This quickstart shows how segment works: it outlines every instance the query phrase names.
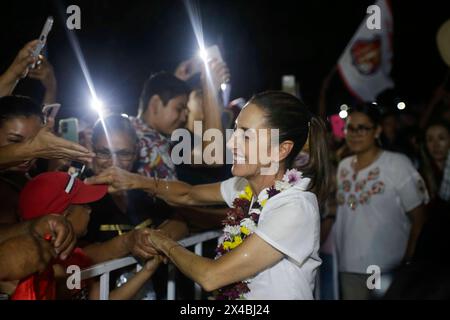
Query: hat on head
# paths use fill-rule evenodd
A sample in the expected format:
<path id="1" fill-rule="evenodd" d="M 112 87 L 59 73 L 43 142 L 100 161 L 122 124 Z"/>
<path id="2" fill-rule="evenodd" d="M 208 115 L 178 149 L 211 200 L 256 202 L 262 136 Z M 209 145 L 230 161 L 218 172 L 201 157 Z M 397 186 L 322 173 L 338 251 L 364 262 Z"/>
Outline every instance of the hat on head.
<path id="1" fill-rule="evenodd" d="M 19 212 L 23 220 L 28 220 L 49 214 L 61 214 L 72 204 L 85 204 L 97 201 L 104 197 L 107 192 L 107 185 L 88 185 L 79 179 L 64 172 L 47 172 L 39 175 L 28 182 L 20 193 L 19 202 Z"/>

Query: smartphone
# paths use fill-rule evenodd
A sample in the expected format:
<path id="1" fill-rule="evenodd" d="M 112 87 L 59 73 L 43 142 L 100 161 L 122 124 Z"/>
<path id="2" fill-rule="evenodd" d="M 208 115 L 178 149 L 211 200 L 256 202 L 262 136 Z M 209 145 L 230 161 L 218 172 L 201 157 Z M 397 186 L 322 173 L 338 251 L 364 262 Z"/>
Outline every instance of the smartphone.
<path id="1" fill-rule="evenodd" d="M 282 78 L 282 91 L 289 93 L 295 96 L 297 95 L 296 92 L 296 83 L 295 76 L 293 75 L 283 75 Z"/>
<path id="2" fill-rule="evenodd" d="M 58 131 L 62 138 L 77 143 L 79 142 L 78 135 L 78 119 L 76 118 L 67 118 L 65 119 L 61 119 L 59 122 L 59 127 Z"/>
<path id="3" fill-rule="evenodd" d="M 207 60 L 214 59 L 215 59 L 220 62 L 223 62 L 223 59 L 218 46 L 216 45 L 214 45 L 206 49 L 206 54 Z"/>
<path id="4" fill-rule="evenodd" d="M 57 103 L 53 104 L 44 105 L 42 111 L 44 115 L 45 122 L 46 124 L 49 118 L 55 119 L 58 112 L 61 107 L 61 104 Z"/>
<path id="5" fill-rule="evenodd" d="M 49 16 L 46 21 L 39 37 L 39 41 L 37 45 L 32 54 L 33 57 L 37 59 L 40 53 L 44 47 L 46 43 L 48 35 L 51 30 L 54 20 L 52 16 Z M 35 64 L 31 67 L 35 68 Z"/>

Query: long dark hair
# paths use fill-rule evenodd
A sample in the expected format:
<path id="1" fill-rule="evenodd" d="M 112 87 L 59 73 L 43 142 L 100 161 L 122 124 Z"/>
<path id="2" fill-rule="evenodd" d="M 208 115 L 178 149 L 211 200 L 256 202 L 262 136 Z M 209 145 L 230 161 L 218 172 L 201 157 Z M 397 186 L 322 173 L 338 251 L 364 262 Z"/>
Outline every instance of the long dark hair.
<path id="1" fill-rule="evenodd" d="M 265 112 L 269 126 L 279 130 L 280 143 L 289 140 L 295 143 L 290 153 L 285 160 L 285 166 L 287 169 L 292 168 L 295 159 L 303 148 L 307 140 L 309 140 L 309 160 L 307 164 L 300 168 L 304 176 L 311 178 L 311 182 L 308 189 L 318 196 L 319 201 L 325 200 L 328 194 L 328 190 L 330 174 L 330 167 L 326 135 L 327 135 L 326 127 L 324 121 L 312 114 L 304 103 L 294 96 L 284 92 L 278 91 L 267 91 L 262 93 L 257 94 L 250 99 L 249 103 L 255 104 Z"/>

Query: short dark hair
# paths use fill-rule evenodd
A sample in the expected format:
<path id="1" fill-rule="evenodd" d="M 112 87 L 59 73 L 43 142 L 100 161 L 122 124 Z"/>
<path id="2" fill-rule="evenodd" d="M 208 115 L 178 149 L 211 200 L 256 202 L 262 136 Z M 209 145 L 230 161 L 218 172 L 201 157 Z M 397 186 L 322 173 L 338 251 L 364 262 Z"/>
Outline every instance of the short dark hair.
<path id="1" fill-rule="evenodd" d="M 30 98 L 25 96 L 11 95 L 7 96 L 0 97 L 0 127 L 2 127 L 5 121 L 18 117 L 25 117 L 38 116 L 43 122 L 43 115 L 41 107 Z"/>
<path id="2" fill-rule="evenodd" d="M 187 83 L 179 79 L 173 75 L 169 73 L 163 71 L 152 75 L 148 78 L 144 84 L 144 86 L 140 96 L 138 113 L 139 115 L 146 111 L 147 106 L 150 100 L 154 95 L 158 95 L 162 101 L 165 106 L 171 99 L 181 95 L 189 95 L 190 91 L 191 91 Z"/>
<path id="3" fill-rule="evenodd" d="M 95 143 L 101 136 L 105 135 L 105 127 L 107 132 L 120 132 L 124 133 L 130 137 L 136 144 L 139 143 L 139 140 L 135 130 L 132 124 L 128 118 L 124 116 L 117 114 L 112 114 L 103 119 L 103 122 L 100 120 L 97 121 L 94 126 L 92 136 L 92 142 Z"/>

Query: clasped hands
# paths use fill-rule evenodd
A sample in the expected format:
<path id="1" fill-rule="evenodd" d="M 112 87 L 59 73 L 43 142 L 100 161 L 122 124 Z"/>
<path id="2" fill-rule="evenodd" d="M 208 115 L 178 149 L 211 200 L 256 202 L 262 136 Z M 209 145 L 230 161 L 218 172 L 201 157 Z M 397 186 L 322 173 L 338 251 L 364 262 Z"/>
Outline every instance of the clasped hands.
<path id="1" fill-rule="evenodd" d="M 151 260 L 155 258 L 165 263 L 167 263 L 170 256 L 171 249 L 180 245 L 169 237 L 161 230 L 146 228 L 134 230 L 129 234 L 129 239 L 128 243 L 129 251 L 135 256 L 145 260 Z"/>

